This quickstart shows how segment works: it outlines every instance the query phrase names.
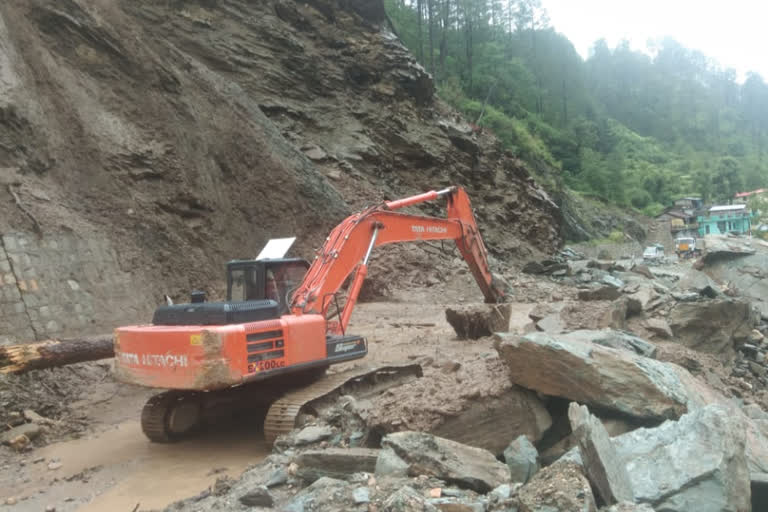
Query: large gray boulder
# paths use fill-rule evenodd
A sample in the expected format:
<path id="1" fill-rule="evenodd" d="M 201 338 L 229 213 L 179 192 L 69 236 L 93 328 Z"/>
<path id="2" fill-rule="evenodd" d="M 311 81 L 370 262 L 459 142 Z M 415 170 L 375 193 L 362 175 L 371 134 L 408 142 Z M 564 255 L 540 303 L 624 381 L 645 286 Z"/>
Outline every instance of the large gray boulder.
<path id="1" fill-rule="evenodd" d="M 563 397 L 587 405 L 615 411 L 640 419 L 676 419 L 687 411 L 689 400 L 685 383 L 681 378 L 679 367 L 637 355 L 628 351 L 604 347 L 573 336 L 542 333 L 532 333 L 522 336 L 498 333 L 495 337 L 497 351 L 507 367 L 511 382 L 547 395 Z"/>
<path id="2" fill-rule="evenodd" d="M 667 320 L 676 340 L 689 347 L 699 351 L 720 355 L 725 361 L 730 361 L 735 355 L 735 345 L 748 339 L 758 320 L 753 312 L 750 301 L 742 299 L 733 299 L 726 297 L 716 299 L 692 302 L 679 302 L 670 310 Z"/>
<path id="3" fill-rule="evenodd" d="M 763 316 L 768 317 L 768 278 L 768 248 L 757 242 L 758 251 L 754 254 L 732 259 L 723 259 L 710 262 L 701 270 L 718 282 L 727 283 L 745 297 L 749 298 L 760 310 Z"/>
<path id="4" fill-rule="evenodd" d="M 718 405 L 710 405 L 685 415 L 675 422 L 668 421 L 653 429 L 643 428 L 624 434 L 613 439 L 616 450 L 626 467 L 633 488 L 636 501 L 649 504 L 658 510 L 673 512 L 679 511 L 716 512 L 741 512 L 750 510 L 750 480 L 745 451 L 745 426 L 739 418 L 732 415 L 728 408 Z"/>
<path id="5" fill-rule="evenodd" d="M 453 485 L 485 493 L 510 480 L 510 472 L 508 467 L 497 460 L 493 454 L 485 450 L 469 446 L 421 432 L 406 431 L 387 435 L 382 440 L 383 451 L 393 452 L 382 455 L 391 459 L 395 456 L 407 464 L 407 475 L 413 477 L 421 475 L 433 476 Z"/>
<path id="6" fill-rule="evenodd" d="M 379 450 L 364 448 L 328 448 L 317 450 L 307 450 L 298 455 L 295 460 L 297 467 L 297 476 L 310 483 L 324 477 L 329 477 L 337 479 L 345 479 L 350 475 L 361 472 L 371 473 L 375 471 Z"/>
<path id="7" fill-rule="evenodd" d="M 578 330 L 563 334 L 560 339 L 585 343 L 593 343 L 607 347 L 625 350 L 647 357 L 654 358 L 657 350 L 655 345 L 626 332 L 609 329 L 603 329 L 599 330 Z"/>
<path id="8" fill-rule="evenodd" d="M 520 436 L 510 443 L 503 453 L 505 462 L 510 470 L 510 476 L 512 481 L 524 484 L 530 480 L 539 468 L 538 456 L 538 452 L 531 442 L 524 436 Z"/>
<path id="9" fill-rule="evenodd" d="M 606 429 L 598 418 L 590 414 L 588 408 L 572 402 L 569 407 L 568 414 L 572 429 L 580 450 L 582 460 L 586 475 L 604 503 L 611 505 L 623 501 L 634 502 L 634 496 L 630 479 L 623 461 L 619 457 Z"/>

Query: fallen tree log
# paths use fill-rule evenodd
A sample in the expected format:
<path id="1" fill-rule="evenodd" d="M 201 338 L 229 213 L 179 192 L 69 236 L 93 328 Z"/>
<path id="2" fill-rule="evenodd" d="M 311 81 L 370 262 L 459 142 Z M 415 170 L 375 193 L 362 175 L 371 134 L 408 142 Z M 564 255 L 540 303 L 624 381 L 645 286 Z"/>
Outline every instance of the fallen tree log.
<path id="1" fill-rule="evenodd" d="M 114 349 L 112 336 L 95 336 L 81 339 L 49 340 L 25 344 L 0 346 L 0 373 L 23 373 L 31 370 L 57 367 L 80 362 L 90 361 L 114 357 Z"/>

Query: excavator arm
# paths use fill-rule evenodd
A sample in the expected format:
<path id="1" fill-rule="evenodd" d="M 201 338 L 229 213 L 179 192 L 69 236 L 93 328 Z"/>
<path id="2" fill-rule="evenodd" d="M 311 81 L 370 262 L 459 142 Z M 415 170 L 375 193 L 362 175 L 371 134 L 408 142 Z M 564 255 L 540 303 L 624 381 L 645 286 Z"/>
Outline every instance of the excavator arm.
<path id="1" fill-rule="evenodd" d="M 317 313 L 327 316 L 328 309 L 334 302 L 338 291 L 350 274 L 355 273 L 347 294 L 347 298 L 338 321 L 328 323 L 328 332 L 341 334 L 345 331 L 367 272 L 370 254 L 375 247 L 391 243 L 453 239 L 488 303 L 500 302 L 504 297 L 504 291 L 494 280 L 488 264 L 487 253 L 477 226 L 468 196 L 462 187 L 452 187 L 439 191 L 433 191 L 399 200 L 386 202 L 350 216 L 332 230 L 300 285 L 293 296 L 291 309 L 294 314 Z M 447 218 L 439 218 L 399 213 L 394 210 L 446 196 L 447 202 Z"/>

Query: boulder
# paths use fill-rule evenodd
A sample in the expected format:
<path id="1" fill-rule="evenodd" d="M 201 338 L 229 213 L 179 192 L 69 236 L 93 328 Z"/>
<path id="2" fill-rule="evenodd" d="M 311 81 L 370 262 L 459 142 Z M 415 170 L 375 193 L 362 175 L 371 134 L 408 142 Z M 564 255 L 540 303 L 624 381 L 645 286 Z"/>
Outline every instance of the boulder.
<path id="1" fill-rule="evenodd" d="M 497 486 L 509 481 L 510 475 L 509 468 L 497 460 L 493 454 L 485 450 L 469 446 L 421 432 L 406 431 L 386 435 L 382 441 L 382 447 L 390 450 L 408 465 L 407 475 L 414 477 L 421 475 L 433 476 L 453 485 L 474 490 L 481 493 L 486 493 Z"/>
<path id="2" fill-rule="evenodd" d="M 675 366 L 631 353 L 625 350 L 618 350 L 570 338 L 566 335 L 556 335 L 544 333 L 532 333 L 522 336 L 499 333 L 495 335 L 495 347 L 508 369 L 511 382 L 547 395 L 562 397 L 592 406 L 619 412 L 636 418 L 657 420 L 669 418 L 674 419 L 687 412 L 688 397 L 686 388 Z"/>
<path id="3" fill-rule="evenodd" d="M 23 436 L 29 440 L 33 440 L 41 434 L 42 430 L 39 424 L 35 423 L 25 423 L 12 428 L 4 432 L 0 436 L 0 442 L 4 444 L 10 444 L 15 440 Z"/>
<path id="4" fill-rule="evenodd" d="M 279 508 L 281 512 L 304 512 L 310 510 L 349 510 L 354 509 L 353 490 L 352 486 L 346 482 L 326 477 L 317 480 L 312 484 L 299 492 L 286 504 Z"/>
<path id="5" fill-rule="evenodd" d="M 561 339 L 583 343 L 594 343 L 602 346 L 629 351 L 647 357 L 654 358 L 657 350 L 656 346 L 638 337 L 625 332 L 608 329 L 600 330 L 578 330 L 563 334 Z"/>
<path id="6" fill-rule="evenodd" d="M 491 335 L 496 332 L 505 332 L 509 331 L 511 308 L 509 304 L 483 304 L 481 305 L 472 305 L 446 309 L 446 319 L 453 328 L 459 339 L 476 339 Z"/>
<path id="7" fill-rule="evenodd" d="M 631 267 L 631 272 L 641 275 L 651 280 L 656 278 L 647 265 L 640 264 L 636 264 Z"/>
<path id="8" fill-rule="evenodd" d="M 635 501 L 627 469 L 619 457 L 606 429 L 598 418 L 591 415 L 586 407 L 573 402 L 569 406 L 568 415 L 574 435 L 578 443 L 585 472 L 588 479 L 596 490 L 603 503 L 610 505 L 623 501 Z"/>
<path id="9" fill-rule="evenodd" d="M 263 486 L 259 486 L 240 496 L 239 501 L 244 505 L 250 507 L 257 507 L 270 508 L 274 505 L 274 500 L 267 488 Z"/>
<path id="10" fill-rule="evenodd" d="M 673 333 L 669 325 L 666 320 L 658 318 L 649 318 L 643 321 L 642 326 L 646 329 L 651 333 L 661 338 L 668 339 L 673 338 Z"/>
<path id="11" fill-rule="evenodd" d="M 694 302 L 679 302 L 671 309 L 667 319 L 675 339 L 687 346 L 696 350 L 719 355 L 726 361 L 732 360 L 735 354 L 735 345 L 748 340 L 757 320 L 749 301 L 724 297 L 716 299 Z"/>
<path id="12" fill-rule="evenodd" d="M 480 397 L 470 402 L 459 413 L 446 418 L 442 423 L 431 430 L 432 434 L 468 445 L 486 449 L 493 453 L 501 453 L 507 445 L 507 440 L 523 435 L 539 441 L 552 424 L 552 418 L 539 397 L 534 392 L 514 386 L 497 397 Z"/>
<path id="13" fill-rule="evenodd" d="M 622 295 L 617 287 L 605 285 L 607 286 L 601 286 L 579 290 L 577 295 L 579 300 L 587 301 L 602 300 L 614 300 L 618 298 Z"/>
<path id="14" fill-rule="evenodd" d="M 649 310 L 657 297 L 658 296 L 652 286 L 641 285 L 637 289 L 637 291 L 627 295 L 628 303 L 628 314 L 637 314 Z"/>
<path id="15" fill-rule="evenodd" d="M 521 512 L 553 512 L 557 511 L 596 512 L 597 508 L 589 481 L 584 475 L 581 466 L 575 462 L 565 461 L 558 461 L 541 470 L 524 486 L 520 490 L 518 494 Z"/>
<path id="16" fill-rule="evenodd" d="M 503 453 L 505 462 L 509 468 L 512 481 L 524 484 L 530 480 L 539 468 L 538 457 L 538 453 L 536 449 L 525 436 L 520 436 L 508 445 Z"/>
<path id="17" fill-rule="evenodd" d="M 354 473 L 364 472 L 371 473 L 375 472 L 379 450 L 363 448 L 327 448 L 320 450 L 310 450 L 300 453 L 294 462 L 298 465 L 297 476 L 308 482 L 313 482 L 318 479 L 324 477 L 343 479 Z"/>
<path id="18" fill-rule="evenodd" d="M 382 507 L 382 512 L 439 512 L 440 509 L 429 503 L 424 496 L 409 486 L 404 486 L 389 496 L 385 501 Z"/>
<path id="19" fill-rule="evenodd" d="M 636 501 L 646 503 L 658 510 L 670 511 L 725 512 L 740 512 L 750 510 L 750 480 L 745 453 L 745 441 L 744 424 L 724 406 L 710 405 L 683 416 L 676 422 L 668 421 L 655 428 L 643 428 L 624 434 L 613 439 L 616 450 L 626 466 L 633 489 Z"/>

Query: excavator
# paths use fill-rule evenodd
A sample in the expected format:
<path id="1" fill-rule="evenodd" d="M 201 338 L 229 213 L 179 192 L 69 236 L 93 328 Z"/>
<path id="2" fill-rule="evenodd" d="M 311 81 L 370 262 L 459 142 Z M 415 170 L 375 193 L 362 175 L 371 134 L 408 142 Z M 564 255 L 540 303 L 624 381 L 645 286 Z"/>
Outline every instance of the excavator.
<path id="1" fill-rule="evenodd" d="M 502 302 L 506 291 L 489 269 L 487 255 L 466 190 L 457 186 L 381 203 L 349 216 L 333 229 L 311 263 L 297 258 L 274 258 L 230 261 L 227 265 L 227 301 L 207 303 L 203 292 L 193 292 L 190 303 L 162 305 L 155 310 L 152 324 L 116 328 L 114 335 L 116 375 L 120 381 L 167 390 L 149 399 L 141 413 L 142 430 L 152 442 L 171 442 L 182 438 L 224 410 L 246 404 L 263 411 L 265 439 L 270 442 L 297 427 L 297 419 L 321 401 L 363 385 L 385 385 L 400 378 L 421 376 L 421 366 L 412 364 L 361 367 L 326 375 L 328 366 L 365 357 L 369 349 L 365 338 L 346 331 L 368 270 L 369 259 L 374 248 L 391 243 L 453 239 L 488 303 Z M 442 218 L 397 212 L 402 208 L 443 198 L 447 201 L 447 216 Z M 338 305 L 346 283 L 346 299 Z"/>

